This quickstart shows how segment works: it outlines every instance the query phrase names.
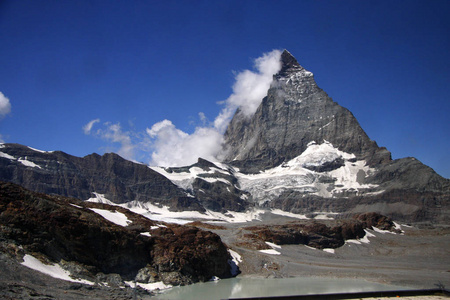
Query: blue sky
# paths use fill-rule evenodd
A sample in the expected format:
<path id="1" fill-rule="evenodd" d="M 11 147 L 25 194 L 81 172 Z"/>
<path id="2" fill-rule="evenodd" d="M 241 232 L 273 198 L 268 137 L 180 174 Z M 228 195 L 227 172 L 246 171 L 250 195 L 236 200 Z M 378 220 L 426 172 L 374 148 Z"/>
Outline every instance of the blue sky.
<path id="1" fill-rule="evenodd" d="M 17 143 L 44 150 L 60 150 L 76 156 L 114 151 L 137 161 L 150 162 L 157 143 L 149 134 L 154 125 L 164 120 L 170 121 L 175 134 L 182 137 L 195 133 L 198 128 L 208 128 L 226 106 L 223 102 L 233 94 L 237 75 L 248 69 L 257 74 L 262 72 L 254 67 L 255 59 L 275 49 L 288 49 L 306 69 L 313 72 L 318 85 L 340 104 L 352 111 L 369 137 L 392 152 L 393 158 L 413 156 L 430 166 L 443 176 L 450 178 L 450 129 L 450 1 L 312 1 L 48 1 L 0 1 L 0 140 Z M 86 125 L 94 120 L 91 130 L 87 131 Z"/>

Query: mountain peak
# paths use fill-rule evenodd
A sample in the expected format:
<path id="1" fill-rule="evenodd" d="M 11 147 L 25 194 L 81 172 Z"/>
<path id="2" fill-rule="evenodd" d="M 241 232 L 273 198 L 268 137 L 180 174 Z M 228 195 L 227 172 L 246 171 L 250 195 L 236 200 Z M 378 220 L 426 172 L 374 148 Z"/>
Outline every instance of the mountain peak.
<path id="1" fill-rule="evenodd" d="M 284 76 L 290 74 L 288 73 L 297 72 L 305 69 L 300 65 L 296 59 L 289 51 L 285 49 L 282 53 L 281 56 L 281 61 L 282 65 L 281 69 L 277 75 Z"/>
<path id="2" fill-rule="evenodd" d="M 260 106 L 250 120 L 243 121 L 238 113 L 232 120 L 225 133 L 225 143 L 229 149 L 225 160 L 249 172 L 255 172 L 274 167 L 285 161 L 289 161 L 304 152 L 310 142 L 314 141 L 319 143 L 325 140 L 341 151 L 353 154 L 359 160 L 365 160 L 370 165 L 390 161 L 390 153 L 386 151 L 381 151 L 375 142 L 370 139 L 361 127 L 351 112 L 334 102 L 323 90 L 319 88 L 314 80 L 312 73 L 304 69 L 288 51 L 284 50 L 281 55 L 282 68 L 275 76 L 272 84 Z"/>

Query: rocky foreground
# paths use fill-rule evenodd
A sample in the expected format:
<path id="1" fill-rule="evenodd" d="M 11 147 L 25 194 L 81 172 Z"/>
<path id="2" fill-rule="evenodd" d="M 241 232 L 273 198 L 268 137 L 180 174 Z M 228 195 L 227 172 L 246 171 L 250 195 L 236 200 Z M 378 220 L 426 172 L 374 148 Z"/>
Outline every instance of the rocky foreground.
<path id="1" fill-rule="evenodd" d="M 241 276 L 273 277 L 312 276 L 363 278 L 374 281 L 418 288 L 433 288 L 435 284 L 450 285 L 450 280 L 450 229 L 446 227 L 436 227 L 418 228 L 394 223 L 387 217 L 374 213 L 359 214 L 350 219 L 330 220 L 302 220 L 272 215 L 263 215 L 262 220 L 239 224 L 225 223 L 219 224 L 196 222 L 184 226 L 153 221 L 120 207 L 80 201 L 75 199 L 35 193 L 10 183 L 0 183 L 0 298 L 5 299 L 126 299 L 150 297 L 151 293 L 139 287 L 159 282 L 169 285 L 181 285 L 208 280 L 214 276 L 225 278 L 231 276 L 229 248 L 240 256 L 238 260 Z M 74 282 L 59 280 L 30 269 L 23 265 L 25 258 L 31 256 L 45 264 L 52 265 L 57 264 L 73 275 Z M 133 279 L 137 281 L 138 289 L 131 288 Z"/>
<path id="2" fill-rule="evenodd" d="M 226 247 L 217 234 L 191 226 L 184 226 L 153 221 L 119 207 L 79 201 L 74 199 L 31 192 L 17 185 L 9 183 L 0 183 L 0 250 L 4 273 L 10 271 L 13 279 L 15 275 L 13 269 L 24 269 L 16 263 L 24 262 L 25 256 L 36 258 L 45 265 L 53 265 L 58 264 L 76 278 L 97 285 L 105 285 L 118 288 L 125 286 L 124 281 L 136 281 L 143 284 L 162 282 L 167 285 L 181 285 L 208 280 L 214 276 L 225 278 L 231 276 L 229 263 L 230 257 Z M 8 283 L 8 289 L 17 290 L 28 289 L 21 283 Z M 3 274 L 2 279 L 9 278 L 8 274 Z M 26 285 L 34 280 L 26 280 Z"/>

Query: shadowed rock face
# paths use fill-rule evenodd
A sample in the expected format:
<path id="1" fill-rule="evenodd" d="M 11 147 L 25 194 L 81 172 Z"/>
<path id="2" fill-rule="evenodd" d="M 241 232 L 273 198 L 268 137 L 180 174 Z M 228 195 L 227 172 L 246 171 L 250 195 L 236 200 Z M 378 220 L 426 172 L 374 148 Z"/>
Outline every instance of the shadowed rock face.
<path id="1" fill-rule="evenodd" d="M 208 280 L 213 276 L 226 277 L 230 276 L 229 257 L 226 247 L 217 235 L 194 227 L 169 224 L 162 225 L 121 208 L 107 205 L 83 202 L 73 199 L 36 193 L 27 190 L 14 184 L 0 182 L 0 236 L 2 240 L 2 248 L 8 248 L 5 244 L 22 246 L 24 252 L 39 257 L 44 257 L 54 262 L 72 262 L 82 266 L 85 271 L 84 277 L 92 280 L 99 272 L 107 274 L 115 273 L 128 280 L 133 280 L 138 273 L 149 272 L 153 275 L 144 279 L 148 281 L 162 281 L 172 284 L 184 284 Z M 125 227 L 111 223 L 90 209 L 94 207 L 124 213 L 130 221 L 130 225 Z M 151 237 L 139 234 L 151 231 Z M 158 225 L 158 230 L 151 229 Z"/>
<path id="2" fill-rule="evenodd" d="M 142 202 L 157 202 L 171 206 L 174 210 L 179 206 L 182 211 L 186 201 L 186 193 L 166 178 L 145 165 L 136 163 L 126 160 L 115 154 L 109 153 L 103 155 L 93 154 L 80 158 L 59 151 L 42 153 L 21 145 L 13 144 L 5 144 L 0 150 L 15 158 L 15 160 L 0 158 L 0 180 L 8 181 L 19 184 L 28 189 L 38 192 L 73 197 L 83 200 L 93 197 L 93 192 L 104 194 L 107 199 L 118 204 L 136 200 Z M 190 199 L 189 206 L 192 210 L 204 210 L 196 199 Z M 34 167 L 27 166 L 26 161 L 30 161 L 34 163 Z M 19 160 L 25 161 L 22 164 Z"/>
<path id="3" fill-rule="evenodd" d="M 158 203 L 158 205 L 166 205 L 173 211 L 193 210 L 203 212 L 207 209 L 215 211 L 242 211 L 249 207 L 250 203 L 241 199 L 243 192 L 239 190 L 233 185 L 237 181 L 233 176 L 220 173 L 202 175 L 205 179 L 222 178 L 231 184 L 226 184 L 222 182 L 209 182 L 199 179 L 194 182 L 192 190 L 186 191 L 177 186 L 164 176 L 145 165 L 126 160 L 115 154 L 109 153 L 103 155 L 93 154 L 83 157 L 75 157 L 59 151 L 51 152 L 36 151 L 28 147 L 16 144 L 3 144 L 0 150 L 0 180 L 12 182 L 34 191 L 43 193 L 73 197 L 83 200 L 93 197 L 93 193 L 103 194 L 105 198 L 117 204 L 126 203 L 132 201 Z M 216 165 L 200 158 L 198 163 L 188 167 L 174 168 L 167 168 L 168 172 L 182 172 L 192 167 L 200 168 L 207 171 Z"/>
<path id="4" fill-rule="evenodd" d="M 372 165 L 389 161 L 391 155 L 385 148 L 379 148 L 375 142 L 369 139 L 351 112 L 336 103 L 321 89 L 316 84 L 312 73 L 304 69 L 286 49 L 281 56 L 282 66 L 281 71 L 274 76 L 274 80 L 266 96 L 253 116 L 247 117 L 238 109 L 225 134 L 225 142 L 228 151 L 226 160 L 248 172 L 255 173 L 262 170 L 276 166 L 301 154 L 312 140 L 321 143 L 325 140 L 331 143 L 340 150 L 350 153 L 354 153 L 358 159 L 365 159 Z"/>

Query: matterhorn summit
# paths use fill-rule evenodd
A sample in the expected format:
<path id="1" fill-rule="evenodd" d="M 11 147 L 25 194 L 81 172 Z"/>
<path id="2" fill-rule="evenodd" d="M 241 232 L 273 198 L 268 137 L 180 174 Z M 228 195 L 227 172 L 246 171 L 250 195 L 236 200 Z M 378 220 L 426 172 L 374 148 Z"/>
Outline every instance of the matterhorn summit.
<path id="1" fill-rule="evenodd" d="M 340 150 L 355 154 L 358 159 L 364 159 L 371 165 L 390 160 L 390 153 L 383 148 L 379 148 L 375 142 L 369 139 L 351 112 L 336 103 L 321 89 L 317 86 L 312 73 L 303 68 L 288 51 L 284 50 L 281 56 L 282 68 L 275 76 L 266 96 L 253 116 L 249 118 L 238 110 L 231 122 L 225 134 L 225 139 L 228 151 L 226 160 L 248 172 L 254 172 L 276 166 L 297 156 L 306 150 L 310 142 L 322 143 L 324 139 Z"/>

